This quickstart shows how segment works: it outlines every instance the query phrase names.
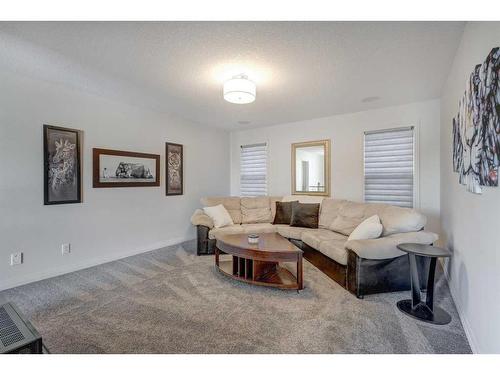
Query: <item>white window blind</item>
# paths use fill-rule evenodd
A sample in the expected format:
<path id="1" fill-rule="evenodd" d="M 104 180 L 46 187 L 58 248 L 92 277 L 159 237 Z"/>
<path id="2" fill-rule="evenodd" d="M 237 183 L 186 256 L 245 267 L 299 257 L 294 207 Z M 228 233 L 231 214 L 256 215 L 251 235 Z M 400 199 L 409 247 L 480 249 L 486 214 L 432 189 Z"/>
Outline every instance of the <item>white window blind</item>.
<path id="1" fill-rule="evenodd" d="M 401 128 L 370 132 L 365 132 L 364 147 L 364 174 L 365 184 L 364 188 L 365 202 L 383 203 L 406 207 L 413 207 L 414 198 L 414 132 L 413 127 Z"/>
<path id="2" fill-rule="evenodd" d="M 262 144 L 245 145 L 241 146 L 240 161 L 240 196 L 252 196 L 267 195 L 267 143 L 260 143 Z"/>

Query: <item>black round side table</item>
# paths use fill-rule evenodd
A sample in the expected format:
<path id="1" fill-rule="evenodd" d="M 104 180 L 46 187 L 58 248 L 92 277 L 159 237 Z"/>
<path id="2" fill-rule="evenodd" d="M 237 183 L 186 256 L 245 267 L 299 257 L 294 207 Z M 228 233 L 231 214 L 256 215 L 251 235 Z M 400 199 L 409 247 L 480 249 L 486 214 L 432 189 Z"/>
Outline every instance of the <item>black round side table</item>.
<path id="1" fill-rule="evenodd" d="M 411 282 L 412 299 L 408 299 L 397 302 L 397 307 L 404 313 L 422 321 L 441 325 L 448 324 L 451 320 L 451 316 L 444 310 L 434 305 L 434 282 L 437 257 L 450 257 L 451 253 L 449 250 L 433 246 L 413 243 L 402 243 L 396 247 L 402 251 L 408 253 L 410 266 Z M 419 278 L 417 267 L 416 256 L 430 257 L 430 263 L 427 283 L 426 300 L 422 302 Z"/>

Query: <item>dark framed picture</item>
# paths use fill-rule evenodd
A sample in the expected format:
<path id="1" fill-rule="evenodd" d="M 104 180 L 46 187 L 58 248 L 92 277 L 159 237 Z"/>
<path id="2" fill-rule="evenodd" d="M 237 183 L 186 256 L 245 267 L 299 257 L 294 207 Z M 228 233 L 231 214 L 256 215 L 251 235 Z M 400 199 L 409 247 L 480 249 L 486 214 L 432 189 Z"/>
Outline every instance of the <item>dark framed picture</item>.
<path id="1" fill-rule="evenodd" d="M 44 170 L 44 205 L 49 205 L 75 203 L 81 203 L 81 169 L 80 164 L 81 160 L 80 149 L 80 130 L 66 128 L 48 125 L 43 125 Z"/>
<path id="2" fill-rule="evenodd" d="M 165 153 L 166 157 L 166 194 L 167 196 L 176 195 L 183 195 L 183 145 L 174 143 L 166 142 L 166 149 Z"/>
<path id="3" fill-rule="evenodd" d="M 160 186 L 160 155 L 135 152 L 93 148 L 93 188 L 134 187 Z"/>

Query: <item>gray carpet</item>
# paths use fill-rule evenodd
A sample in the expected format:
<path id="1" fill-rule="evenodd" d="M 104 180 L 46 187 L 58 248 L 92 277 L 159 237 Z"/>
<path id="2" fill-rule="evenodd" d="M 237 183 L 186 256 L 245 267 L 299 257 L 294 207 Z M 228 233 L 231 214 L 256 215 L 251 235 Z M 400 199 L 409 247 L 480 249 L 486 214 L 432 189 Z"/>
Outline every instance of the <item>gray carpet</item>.
<path id="1" fill-rule="evenodd" d="M 199 257 L 195 255 L 195 241 L 146 253 L 1 292 L 0 301 L 13 301 L 29 317 L 42 335 L 47 346 L 52 353 L 470 353 L 470 349 L 443 275 L 438 273 L 436 296 L 437 303 L 452 315 L 452 322 L 445 326 L 436 326 L 414 320 L 400 313 L 395 302 L 410 295 L 406 292 L 367 296 L 363 301 L 354 297 L 306 261 L 304 265 L 305 290 L 299 293 L 249 285 L 231 280 L 215 271 L 212 256 Z"/>

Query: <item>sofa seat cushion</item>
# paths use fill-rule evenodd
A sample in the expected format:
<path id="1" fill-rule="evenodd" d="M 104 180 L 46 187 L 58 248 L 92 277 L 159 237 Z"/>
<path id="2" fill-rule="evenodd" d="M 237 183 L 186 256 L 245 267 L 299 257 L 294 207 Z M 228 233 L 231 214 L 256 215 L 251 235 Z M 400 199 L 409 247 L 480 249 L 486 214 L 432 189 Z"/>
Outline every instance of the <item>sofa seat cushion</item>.
<path id="1" fill-rule="evenodd" d="M 315 231 L 307 231 L 303 233 L 301 239 L 303 242 L 317 250 L 319 249 L 320 243 L 324 241 L 335 240 L 342 240 L 345 242 L 347 239 L 347 237 L 341 234 L 325 229 L 320 228 Z"/>
<path id="2" fill-rule="evenodd" d="M 268 223 L 256 223 L 252 224 L 241 224 L 242 227 L 244 231 L 244 233 L 250 234 L 269 233 L 273 233 L 277 232 L 277 229 L 275 225 Z"/>
<path id="3" fill-rule="evenodd" d="M 272 214 L 269 197 L 242 197 L 241 200 L 241 216 L 242 218 L 241 223 L 245 224 L 250 223 L 272 223 Z"/>
<path id="4" fill-rule="evenodd" d="M 241 223 L 241 208 L 240 201 L 241 201 L 240 197 L 205 197 L 200 200 L 202 205 L 207 207 L 214 206 L 221 204 L 224 206 L 229 213 L 235 225 Z"/>
<path id="5" fill-rule="evenodd" d="M 323 254 L 333 260 L 342 265 L 347 265 L 348 252 L 345 248 L 345 244 L 347 240 L 346 235 L 341 239 L 333 239 L 325 241 L 320 242 L 318 250 Z"/>
<path id="6" fill-rule="evenodd" d="M 243 226 L 238 224 L 233 225 L 220 228 L 213 228 L 209 231 L 208 235 L 209 239 L 216 239 L 218 234 L 225 234 L 223 235 L 232 234 L 240 234 L 245 233 L 245 230 Z"/>
<path id="7" fill-rule="evenodd" d="M 250 234 L 269 233 L 273 233 L 277 232 L 277 226 L 273 225 L 269 223 L 255 223 L 253 224 L 240 224 L 225 227 L 221 228 L 214 228 L 210 230 L 208 235 L 210 239 L 216 239 L 218 234 Z"/>
<path id="8" fill-rule="evenodd" d="M 275 225 L 276 229 L 277 227 L 277 232 L 282 236 L 286 238 L 296 239 L 297 240 L 301 240 L 303 232 L 304 233 L 310 231 L 317 231 L 317 229 L 306 228 L 302 227 L 292 227 L 288 225 L 280 224 Z"/>

